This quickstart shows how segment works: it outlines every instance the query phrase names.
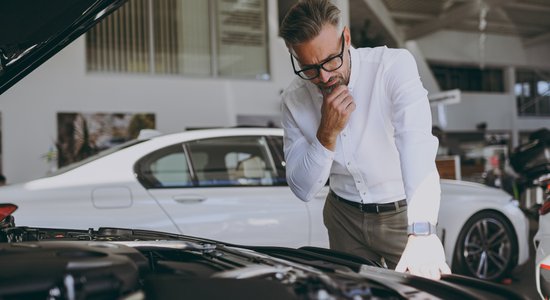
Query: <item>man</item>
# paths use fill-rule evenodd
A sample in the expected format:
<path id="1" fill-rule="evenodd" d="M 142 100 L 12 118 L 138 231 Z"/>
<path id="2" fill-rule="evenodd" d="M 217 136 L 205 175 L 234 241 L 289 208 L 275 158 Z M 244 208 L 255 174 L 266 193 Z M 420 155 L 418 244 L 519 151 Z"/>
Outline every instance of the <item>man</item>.
<path id="1" fill-rule="evenodd" d="M 324 222 L 328 230 L 330 247 L 379 261 L 397 270 L 436 279 L 443 273 L 450 273 L 440 240 L 435 234 L 440 197 L 439 177 L 435 165 L 437 139 L 431 135 L 431 116 L 426 90 L 422 87 L 414 59 L 406 50 L 382 47 L 358 49 L 351 47 L 349 29 L 339 27 L 339 9 L 327 0 L 302 0 L 291 8 L 281 24 L 280 33 L 290 52 L 291 62 L 297 77 L 283 93 L 284 152 L 287 165 L 287 179 L 293 192 L 304 201 L 312 200 L 330 178 L 330 190 L 324 209 Z"/>

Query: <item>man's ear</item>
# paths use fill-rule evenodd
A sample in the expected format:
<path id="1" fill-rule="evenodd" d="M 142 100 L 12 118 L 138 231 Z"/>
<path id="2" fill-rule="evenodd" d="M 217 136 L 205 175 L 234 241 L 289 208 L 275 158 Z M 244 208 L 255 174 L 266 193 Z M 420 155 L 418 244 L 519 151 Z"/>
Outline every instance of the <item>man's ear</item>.
<path id="1" fill-rule="evenodd" d="M 346 26 L 344 26 L 344 33 L 345 45 L 348 49 L 350 47 L 351 43 L 351 37 L 349 28 Z"/>

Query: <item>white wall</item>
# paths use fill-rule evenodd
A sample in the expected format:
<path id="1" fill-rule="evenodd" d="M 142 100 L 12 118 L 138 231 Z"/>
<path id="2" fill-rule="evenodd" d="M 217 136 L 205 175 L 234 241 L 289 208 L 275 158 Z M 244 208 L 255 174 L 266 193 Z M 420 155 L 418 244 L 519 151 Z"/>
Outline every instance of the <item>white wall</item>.
<path id="1" fill-rule="evenodd" d="M 454 63 L 476 64 L 480 62 L 481 57 L 479 47 L 479 34 L 470 33 L 455 31 L 444 30 L 428 35 L 417 40 L 418 45 L 425 57 L 429 60 L 433 60 Z M 513 36 L 509 36 L 489 34 L 487 36 L 485 48 L 485 61 L 487 65 L 511 66 L 515 66 L 519 65 L 523 66 L 528 64 L 526 53 L 520 39 Z"/>
<path id="2" fill-rule="evenodd" d="M 534 45 L 527 48 L 526 53 L 527 57 L 528 65 L 537 66 L 543 68 L 550 69 L 550 42 L 546 42 L 548 43 Z"/>
<path id="3" fill-rule="evenodd" d="M 508 130 L 512 128 L 515 115 L 515 97 L 511 95 L 505 94 L 475 93 L 467 93 L 463 92 L 461 95 L 461 102 L 457 104 L 452 104 L 445 107 L 445 111 L 447 116 L 447 129 L 458 131 L 476 130 L 476 124 L 486 121 L 488 130 Z"/>

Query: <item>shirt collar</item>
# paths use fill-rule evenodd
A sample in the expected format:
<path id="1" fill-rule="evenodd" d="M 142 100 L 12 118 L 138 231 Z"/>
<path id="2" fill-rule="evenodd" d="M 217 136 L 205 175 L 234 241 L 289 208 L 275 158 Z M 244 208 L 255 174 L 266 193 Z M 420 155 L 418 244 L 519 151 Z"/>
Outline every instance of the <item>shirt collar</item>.
<path id="1" fill-rule="evenodd" d="M 349 51 L 351 59 L 351 72 L 348 87 L 350 91 L 353 91 L 360 67 L 360 63 L 359 54 L 357 50 L 353 47 L 350 44 Z"/>

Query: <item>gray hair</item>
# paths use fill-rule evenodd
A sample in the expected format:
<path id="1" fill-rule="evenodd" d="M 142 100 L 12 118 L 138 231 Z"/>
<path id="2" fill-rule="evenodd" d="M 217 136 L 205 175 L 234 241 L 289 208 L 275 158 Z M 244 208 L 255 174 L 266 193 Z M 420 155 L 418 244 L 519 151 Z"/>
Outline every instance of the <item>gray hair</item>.
<path id="1" fill-rule="evenodd" d="M 287 46 L 297 45 L 298 44 L 309 41 L 318 36 L 323 26 L 329 24 L 338 27 L 340 24 L 340 10 L 328 0 L 301 0 L 292 7 L 291 7 L 281 23 L 279 34 L 284 40 Z"/>

